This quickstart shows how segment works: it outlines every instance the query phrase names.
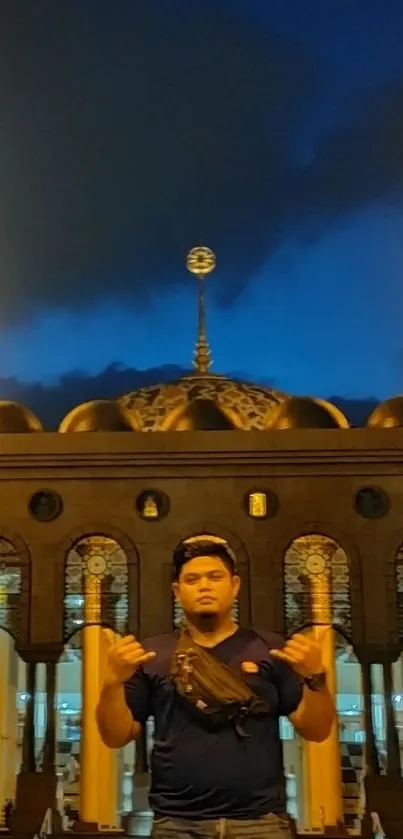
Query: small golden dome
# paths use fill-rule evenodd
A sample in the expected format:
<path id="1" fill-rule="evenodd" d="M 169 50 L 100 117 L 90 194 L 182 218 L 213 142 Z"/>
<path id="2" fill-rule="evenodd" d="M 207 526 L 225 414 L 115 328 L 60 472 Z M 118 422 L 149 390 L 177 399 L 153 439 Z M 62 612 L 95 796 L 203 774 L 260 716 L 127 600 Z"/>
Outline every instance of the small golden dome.
<path id="1" fill-rule="evenodd" d="M 0 433 L 26 433 L 43 431 L 43 428 L 38 418 L 28 409 L 24 406 L 18 403 L 9 401 L 0 401 Z"/>
<path id="2" fill-rule="evenodd" d="M 367 420 L 367 426 L 371 428 L 390 428 L 403 427 L 403 396 L 397 396 L 389 399 L 377 406 Z"/>
<path id="3" fill-rule="evenodd" d="M 216 405 L 214 401 L 210 399 L 197 399 L 185 406 L 178 409 L 177 412 L 173 412 L 168 416 L 165 424 L 162 430 L 167 431 L 223 431 L 234 430 L 235 426 L 226 415 L 224 411 Z"/>
<path id="4" fill-rule="evenodd" d="M 137 431 L 135 418 L 128 413 L 123 406 L 112 400 L 96 400 L 77 405 L 62 421 L 59 428 L 60 433 L 83 432 Z"/>
<path id="5" fill-rule="evenodd" d="M 330 403 L 324 400 L 306 397 L 293 397 L 286 402 L 278 406 L 273 413 L 270 419 L 267 427 L 271 430 L 306 429 L 324 429 L 347 428 L 349 427 L 348 421 L 339 409 Z"/>

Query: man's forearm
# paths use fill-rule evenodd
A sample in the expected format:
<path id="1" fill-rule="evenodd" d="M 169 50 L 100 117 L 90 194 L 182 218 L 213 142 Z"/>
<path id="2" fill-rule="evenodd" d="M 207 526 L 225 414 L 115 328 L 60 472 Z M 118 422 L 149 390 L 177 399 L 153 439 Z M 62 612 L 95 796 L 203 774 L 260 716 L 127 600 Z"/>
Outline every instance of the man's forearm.
<path id="1" fill-rule="evenodd" d="M 327 686 L 318 691 L 313 691 L 305 686 L 302 700 L 296 712 L 290 716 L 290 720 L 298 732 L 305 739 L 314 742 L 322 742 L 327 739 L 331 732 L 332 726 L 336 721 L 337 717 L 334 702 Z"/>
<path id="2" fill-rule="evenodd" d="M 123 685 L 118 683 L 105 683 L 102 690 L 96 713 L 98 728 L 103 741 L 109 748 L 120 748 L 138 737 L 141 732 L 141 727 L 139 723 L 135 722 L 125 700 L 124 689 Z"/>

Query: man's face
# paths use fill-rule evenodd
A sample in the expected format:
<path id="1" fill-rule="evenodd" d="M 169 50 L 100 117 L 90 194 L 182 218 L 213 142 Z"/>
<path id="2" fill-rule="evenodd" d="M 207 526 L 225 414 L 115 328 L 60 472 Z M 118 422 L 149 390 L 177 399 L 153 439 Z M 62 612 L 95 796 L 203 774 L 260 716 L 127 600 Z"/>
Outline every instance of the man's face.
<path id="1" fill-rule="evenodd" d="M 173 590 L 176 598 L 182 606 L 185 614 L 201 616 L 226 615 L 230 613 L 234 602 L 238 594 L 240 586 L 240 581 L 238 576 L 232 574 L 221 558 L 213 556 L 201 556 L 188 561 L 181 570 L 179 580 L 173 584 Z"/>

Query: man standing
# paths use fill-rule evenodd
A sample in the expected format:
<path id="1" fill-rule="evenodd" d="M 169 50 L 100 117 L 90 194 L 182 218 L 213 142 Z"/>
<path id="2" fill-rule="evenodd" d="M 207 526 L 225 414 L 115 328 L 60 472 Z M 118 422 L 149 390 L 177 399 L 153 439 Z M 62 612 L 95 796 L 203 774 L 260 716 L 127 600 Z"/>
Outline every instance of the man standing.
<path id="1" fill-rule="evenodd" d="M 291 823 L 286 814 L 285 783 L 279 727 L 279 716 L 287 716 L 300 734 L 309 741 L 322 742 L 329 735 L 335 716 L 334 705 L 326 684 L 319 645 L 302 635 L 296 635 L 286 643 L 277 635 L 237 627 L 232 618 L 232 609 L 241 587 L 234 556 L 228 546 L 207 540 L 179 546 L 173 557 L 173 592 L 184 613 L 184 629 L 140 643 L 132 635 L 111 645 L 107 672 L 97 712 L 99 730 L 105 744 L 112 748 L 118 748 L 139 737 L 148 717 L 154 717 L 155 732 L 151 766 L 150 804 L 155 814 L 152 836 L 156 839 L 214 839 L 292 839 Z"/>

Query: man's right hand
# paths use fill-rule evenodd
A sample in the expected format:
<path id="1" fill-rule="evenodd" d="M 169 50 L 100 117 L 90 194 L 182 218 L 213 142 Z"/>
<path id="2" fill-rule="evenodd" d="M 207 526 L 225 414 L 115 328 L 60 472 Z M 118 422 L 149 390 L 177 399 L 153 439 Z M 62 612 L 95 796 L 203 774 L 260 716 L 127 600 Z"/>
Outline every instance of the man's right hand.
<path id="1" fill-rule="evenodd" d="M 136 639 L 133 634 L 119 639 L 111 632 L 106 630 L 110 644 L 108 655 L 107 668 L 105 683 L 109 683 L 122 684 L 133 676 L 139 669 L 150 661 L 155 658 L 155 652 L 146 652 L 141 644 Z"/>

